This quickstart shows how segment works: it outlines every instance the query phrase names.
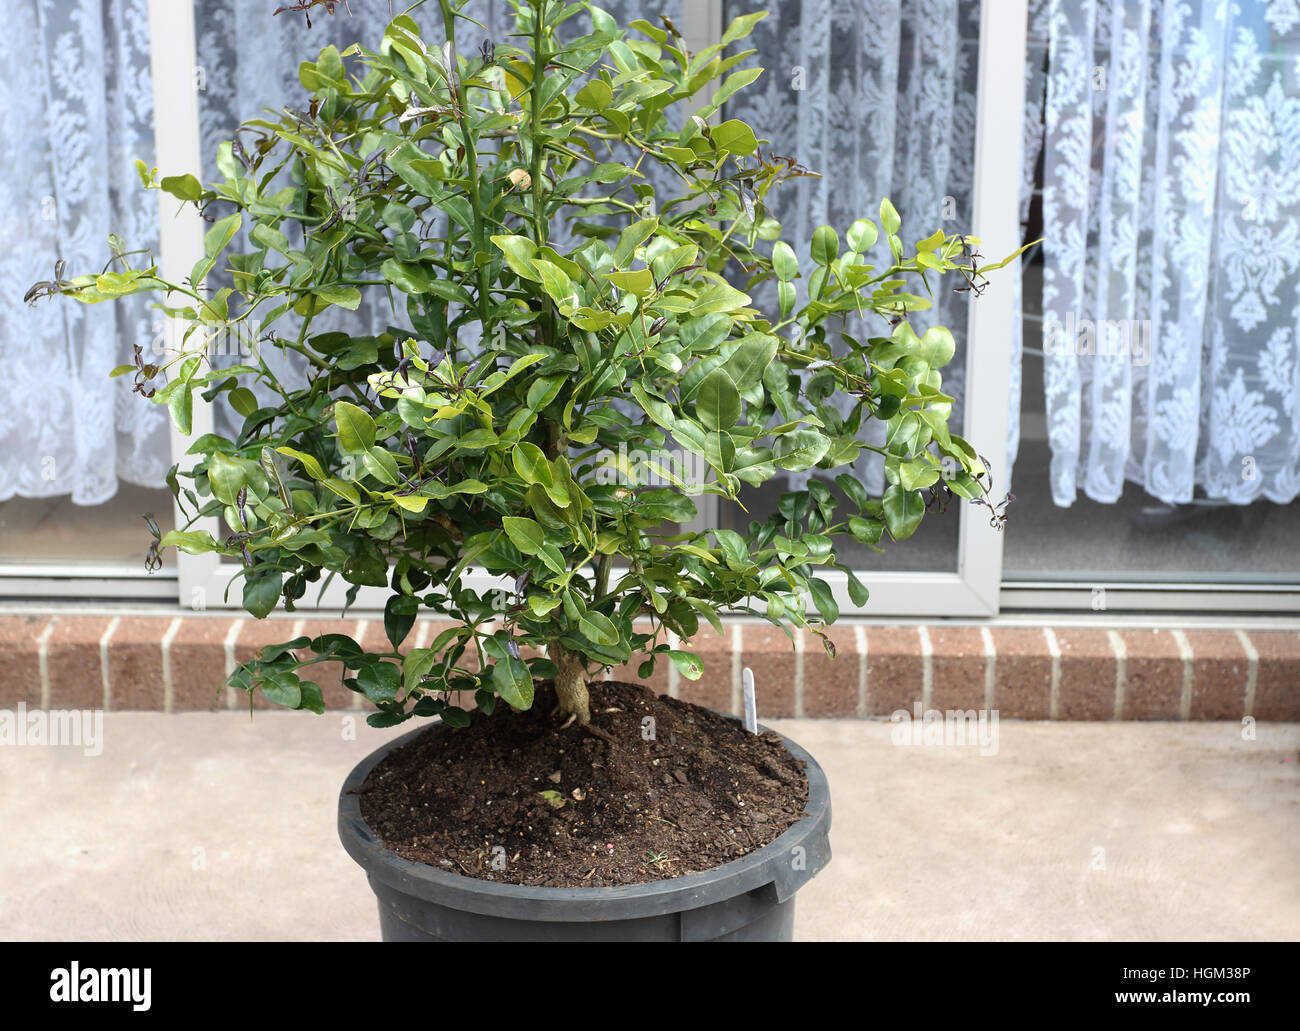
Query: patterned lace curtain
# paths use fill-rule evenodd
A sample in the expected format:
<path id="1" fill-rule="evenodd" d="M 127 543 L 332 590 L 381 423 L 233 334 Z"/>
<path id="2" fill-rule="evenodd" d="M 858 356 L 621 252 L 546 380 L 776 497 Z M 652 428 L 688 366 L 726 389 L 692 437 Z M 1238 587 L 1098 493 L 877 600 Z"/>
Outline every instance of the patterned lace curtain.
<path id="1" fill-rule="evenodd" d="M 1300 7 L 1292 0 L 1049 0 L 1034 9 L 1040 33 L 1047 35 L 1044 210 L 1045 266 L 1043 297 L 1046 395 L 1054 501 L 1068 507 L 1080 489 L 1097 502 L 1115 502 L 1127 479 L 1166 503 L 1187 503 L 1195 492 L 1242 505 L 1260 497 L 1286 504 L 1300 494 L 1300 273 Z"/>
<path id="2" fill-rule="evenodd" d="M 21 299 L 29 284 L 52 278 L 55 258 L 64 258 L 68 276 L 101 269 L 107 252 L 106 236 L 115 231 L 133 248 L 158 249 L 158 194 L 142 190 L 133 162 L 155 164 L 148 0 L 14 0 L 5 7 L 9 36 L 0 58 L 0 141 L 10 166 L 0 192 L 0 499 L 68 495 L 79 505 L 101 504 L 115 495 L 119 481 L 158 487 L 171 462 L 166 411 L 131 393 L 131 377 L 109 378 L 111 368 L 132 361 L 133 348 L 165 345 L 160 318 L 143 297 L 89 307 L 52 299 L 28 308 Z M 284 3 L 271 0 L 196 0 L 196 74 L 205 178 L 215 178 L 216 145 L 263 108 L 300 104 L 304 94 L 297 67 L 329 43 L 377 45 L 391 13 L 408 5 L 387 0 L 351 0 L 329 16 L 318 7 L 309 30 L 302 14 L 271 14 Z M 501 41 L 513 30 L 513 11 L 507 0 L 476 0 L 465 11 L 485 27 L 461 21 L 461 51 L 475 51 L 485 36 Z M 346 324 L 353 332 L 378 331 L 397 318 L 375 297 Z M 612 0 L 601 5 L 623 23 L 645 13 L 636 0 Z M 442 31 L 435 5 L 426 5 L 416 16 L 434 37 Z M 220 406 L 218 429 L 234 432 Z M 680 16 L 680 0 L 661 8 Z M 574 28 L 587 31 L 587 17 L 578 16 Z"/>
<path id="3" fill-rule="evenodd" d="M 769 193 L 769 205 L 806 269 L 811 234 L 824 223 L 842 233 L 856 219 L 866 217 L 877 223 L 880 200 L 889 196 L 902 217 L 904 241 L 920 240 L 939 227 L 950 233 L 970 231 L 980 8 L 979 0 L 796 0 L 774 4 L 760 0 L 730 0 L 725 6 L 725 19 L 760 10 L 770 11 L 744 45 L 758 51 L 747 63 L 764 67 L 765 75 L 726 105 L 726 116 L 745 119 L 776 153 L 790 156 L 822 177 L 793 180 Z M 958 283 L 937 281 L 933 307 L 911 317 L 918 334 L 936 323 L 950 327 L 959 346 L 954 360 L 943 370 L 945 391 L 957 398 L 954 417 L 961 421 L 968 294 L 953 292 Z M 883 490 L 883 465 L 872 456 L 860 463 L 869 490 Z M 879 318 L 862 325 L 855 317 L 846 327 L 855 336 L 888 335 L 889 327 Z M 880 268 L 891 261 L 883 234 L 867 259 Z M 767 310 L 776 311 L 775 292 L 767 283 L 754 294 Z M 883 429 L 872 423 L 866 441 L 881 444 Z M 802 485 L 810 474 L 791 474 L 791 485 Z"/>
<path id="4" fill-rule="evenodd" d="M 103 269 L 109 232 L 117 232 L 131 248 L 157 248 L 157 195 L 143 191 L 133 164 L 137 157 L 153 165 L 153 109 L 146 0 L 13 0 L 4 7 L 7 37 L 0 58 L 0 138 L 8 168 L 0 186 L 0 499 L 69 495 L 77 505 L 104 503 L 116 493 L 119 480 L 156 487 L 170 464 L 165 410 L 131 394 L 131 378 L 108 379 L 113 366 L 131 361 L 134 345 L 152 348 L 155 315 L 140 298 L 89 307 L 51 298 L 29 308 L 21 298 L 32 283 L 53 278 L 55 259 L 64 258 L 69 276 Z"/>

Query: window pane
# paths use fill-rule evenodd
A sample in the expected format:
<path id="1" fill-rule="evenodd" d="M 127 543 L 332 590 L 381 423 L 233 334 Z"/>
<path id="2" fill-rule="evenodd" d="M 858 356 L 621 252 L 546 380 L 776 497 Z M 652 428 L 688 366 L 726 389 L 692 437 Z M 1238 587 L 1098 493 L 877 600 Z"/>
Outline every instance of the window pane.
<path id="1" fill-rule="evenodd" d="M 825 223 L 841 234 L 858 218 L 877 220 L 881 199 L 889 197 L 903 218 L 904 241 L 921 239 L 940 227 L 951 234 L 969 228 L 973 167 L 980 4 L 971 0 L 771 3 L 734 0 L 724 5 L 725 20 L 760 10 L 770 11 L 743 46 L 758 50 L 746 63 L 765 68 L 763 76 L 725 105 L 725 117 L 747 121 L 775 154 L 786 156 L 820 175 L 793 179 L 770 192 L 766 202 L 806 268 L 812 232 Z M 890 545 L 882 555 L 842 537 L 837 542 L 846 561 L 861 569 L 951 571 L 957 568 L 960 509 L 955 501 L 943 515 L 932 514 L 905 546 Z M 934 307 L 910 318 L 918 333 L 937 323 L 951 328 L 959 346 L 954 360 L 943 370 L 943 390 L 957 398 L 952 422 L 961 427 L 968 294 L 952 290 L 960 282 L 934 282 Z M 745 510 L 721 501 L 719 525 L 738 530 L 777 511 L 781 493 L 805 487 L 809 474 L 792 474 L 741 494 Z M 880 457 L 865 451 L 853 469 L 873 497 L 886 487 Z M 874 315 L 870 321 L 851 319 L 846 329 L 860 340 L 889 334 L 890 326 Z M 763 283 L 749 289 L 765 310 L 778 311 L 773 284 Z M 883 234 L 867 259 L 881 269 L 891 264 Z M 870 425 L 861 439 L 882 446 L 883 427 Z M 1000 448 L 1000 442 L 978 442 L 982 448 Z"/>

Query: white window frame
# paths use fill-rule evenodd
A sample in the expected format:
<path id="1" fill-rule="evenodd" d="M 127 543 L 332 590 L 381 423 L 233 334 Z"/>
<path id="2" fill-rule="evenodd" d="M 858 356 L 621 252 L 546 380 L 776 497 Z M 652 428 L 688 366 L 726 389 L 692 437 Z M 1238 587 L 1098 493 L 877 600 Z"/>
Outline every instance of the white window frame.
<path id="1" fill-rule="evenodd" d="M 1003 610 L 1086 610 L 1094 606 L 1094 585 L 1075 581 L 1003 583 L 1002 576 L 1003 539 L 982 509 L 961 505 L 956 570 L 949 572 L 878 571 L 861 574 L 872 596 L 864 610 L 850 603 L 843 574 L 826 574 L 843 613 L 878 617 L 991 617 Z M 993 258 L 1018 247 L 1021 131 L 1028 0 L 984 0 L 981 7 L 972 234 L 983 239 L 982 252 Z M 0 563 L 0 597 L 110 597 L 133 600 L 171 600 L 187 607 L 239 607 L 242 593 L 237 583 L 226 600 L 226 588 L 240 567 L 217 556 L 180 555 L 175 565 L 152 575 L 120 564 Z M 202 167 L 194 69 L 197 61 L 193 7 L 187 0 L 148 0 L 151 39 L 167 43 L 150 49 L 155 113 L 156 165 L 165 172 Z M 987 454 L 1003 454 L 1008 422 L 1008 369 L 1014 313 L 1012 291 L 995 288 L 969 307 L 965 435 Z M 1295 611 L 1300 605 L 1300 587 L 1222 583 L 1118 583 L 1106 584 L 1109 610 L 1175 611 L 1212 610 Z M 182 279 L 201 255 L 204 224 L 192 206 L 178 213 L 160 197 L 160 265 L 167 278 Z M 694 51 L 721 37 L 724 0 L 691 0 L 683 4 L 680 27 Z M 361 588 L 354 608 L 379 610 L 389 594 L 385 588 Z M 196 399 L 193 436 L 213 431 L 212 407 Z M 171 429 L 172 459 L 185 468 L 195 461 L 184 454 L 192 440 Z M 348 584 L 335 581 L 318 602 L 321 608 L 342 608 Z M 717 526 L 715 498 L 704 498 L 695 527 Z M 468 586 L 480 588 L 503 581 L 479 573 Z M 309 591 L 299 607 L 316 608 L 315 591 Z M 218 534 L 218 521 L 212 517 L 197 525 Z"/>
<path id="2" fill-rule="evenodd" d="M 1023 96 L 1022 66 L 1006 60 L 1006 53 L 1024 53 L 1028 0 L 982 4 L 976 150 L 972 229 L 988 254 L 1007 254 L 1019 246 L 1018 194 Z M 862 574 L 872 596 L 865 611 L 892 615 L 989 616 L 998 614 L 1003 539 L 975 507 L 962 505 L 960 515 L 957 569 L 951 572 L 880 571 Z M 191 4 L 150 0 L 152 38 L 169 40 L 168 48 L 154 48 L 152 63 L 156 118 L 157 162 L 160 169 L 201 168 L 196 94 L 192 87 L 195 57 L 193 12 Z M 1008 381 L 995 370 L 1007 367 L 1014 309 L 1010 290 L 991 291 L 970 307 L 965 435 L 988 450 L 1006 438 Z M 182 553 L 177 556 L 179 601 L 193 607 L 239 606 L 238 585 L 226 590 L 241 567 L 216 555 L 193 556 Z M 191 207 L 175 220 L 163 219 L 159 264 L 168 278 L 182 278 L 202 254 L 202 222 Z M 682 31 L 695 50 L 721 36 L 723 0 L 684 4 Z M 831 571 L 824 574 L 843 613 L 858 611 L 848 595 L 846 575 Z M 389 593 L 386 588 L 362 587 L 353 607 L 362 610 L 381 609 Z M 320 594 L 319 607 L 342 608 L 348 585 L 336 579 Z M 196 399 L 192 429 L 195 436 L 212 431 L 212 408 Z M 172 431 L 173 460 L 185 464 L 189 440 Z M 479 589 L 506 582 L 479 571 L 466 585 Z M 310 591 L 298 604 L 303 610 L 317 607 L 317 592 Z M 702 527 L 717 525 L 715 515 L 705 509 L 697 521 Z M 214 516 L 196 525 L 218 535 L 218 521 Z"/>

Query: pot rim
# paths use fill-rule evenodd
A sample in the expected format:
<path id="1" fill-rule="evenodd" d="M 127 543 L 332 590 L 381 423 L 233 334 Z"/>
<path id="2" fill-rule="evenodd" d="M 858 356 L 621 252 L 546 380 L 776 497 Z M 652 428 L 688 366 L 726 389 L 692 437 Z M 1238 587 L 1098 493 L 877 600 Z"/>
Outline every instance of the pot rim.
<path id="1" fill-rule="evenodd" d="M 809 794 L 802 817 L 773 841 L 743 857 L 705 871 L 643 884 L 581 888 L 519 885 L 474 878 L 403 858 L 386 848 L 361 815 L 358 791 L 376 765 L 394 750 L 421 734 L 442 732 L 442 724 L 434 723 L 400 736 L 377 748 L 352 769 L 339 794 L 338 827 L 343 847 L 370 877 L 406 894 L 468 912 L 518 919 L 549 921 L 609 920 L 653 916 L 698 908 L 772 885 L 776 903 L 785 902 L 829 862 L 830 794 L 825 774 L 812 756 L 785 735 L 776 734 L 793 757 L 804 762 Z M 790 858 L 799 847 L 804 849 L 800 868 Z"/>

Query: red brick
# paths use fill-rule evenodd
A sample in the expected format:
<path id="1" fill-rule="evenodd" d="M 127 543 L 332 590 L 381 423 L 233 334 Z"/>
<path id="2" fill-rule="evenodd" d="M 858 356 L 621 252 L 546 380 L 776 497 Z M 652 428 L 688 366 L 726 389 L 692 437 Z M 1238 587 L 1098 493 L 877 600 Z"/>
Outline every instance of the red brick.
<path id="1" fill-rule="evenodd" d="M 235 617 L 185 617 L 172 640 L 169 649 L 174 711 L 217 711 L 225 708 L 225 693 L 220 687 L 226 676 L 224 644 L 227 635 L 235 621 Z"/>
<path id="2" fill-rule="evenodd" d="M 1180 718 L 1184 678 L 1184 664 L 1174 637 L 1167 629 L 1119 630 L 1126 652 L 1125 679 L 1122 718 L 1131 720 L 1150 719 L 1172 720 Z"/>
<path id="3" fill-rule="evenodd" d="M 769 718 L 786 718 L 795 715 L 796 655 L 794 644 L 784 631 L 766 623 L 746 623 L 741 630 L 741 667 L 749 666 L 754 673 L 757 714 L 760 722 Z"/>
<path id="4" fill-rule="evenodd" d="M 984 708 L 987 659 L 984 654 L 983 637 L 978 627 L 958 627 L 932 626 L 928 629 L 932 648 L 932 684 L 931 707 L 937 710 L 979 710 Z"/>
<path id="5" fill-rule="evenodd" d="M 704 624 L 692 640 L 679 644 L 680 648 L 694 653 L 699 656 L 704 671 L 700 679 L 692 681 L 679 673 L 677 677 L 677 696 L 683 700 L 725 713 L 732 713 L 734 628 L 724 623 L 724 634 L 720 635 L 709 625 Z"/>
<path id="6" fill-rule="evenodd" d="M 919 633 L 916 627 L 866 627 L 868 658 L 867 693 L 867 715 L 888 716 L 901 709 L 912 715 L 914 704 L 923 701 L 923 674 Z"/>
<path id="7" fill-rule="evenodd" d="M 1247 633 L 1259 656 L 1259 665 L 1253 714 L 1258 721 L 1300 721 L 1300 637 L 1291 632 L 1273 631 Z"/>
<path id="8" fill-rule="evenodd" d="M 856 628 L 850 624 L 835 624 L 823 630 L 834 646 L 835 658 L 830 656 L 821 638 L 811 633 L 805 635 L 805 650 L 803 658 L 803 715 L 810 717 L 849 717 L 857 714 L 861 675 Z"/>
<path id="9" fill-rule="evenodd" d="M 1236 632 L 1216 630 L 1189 630 L 1186 635 L 1193 654 L 1193 684 L 1190 718 L 1194 720 L 1239 720 L 1243 716 L 1249 662 Z"/>
<path id="10" fill-rule="evenodd" d="M 1055 631 L 1061 654 L 1058 719 L 1104 720 L 1113 718 L 1116 686 L 1116 659 L 1107 632 L 1103 630 L 1068 628 Z"/>
<path id="11" fill-rule="evenodd" d="M 15 708 L 21 701 L 31 709 L 41 704 L 39 641 L 54 617 L 48 615 L 0 614 L 0 647 L 5 657 L 5 675 L 0 678 L 0 708 Z"/>
<path id="12" fill-rule="evenodd" d="M 161 640 L 174 619 L 167 617 L 124 617 L 118 624 L 108 644 L 108 669 L 112 710 L 153 711 L 164 709 L 164 690 Z"/>
<path id="13" fill-rule="evenodd" d="M 1052 671 L 1052 662 L 1043 629 L 1039 627 L 998 627 L 991 630 L 996 651 L 994 705 L 1001 718 L 1040 720 L 1049 719 Z"/>
<path id="14" fill-rule="evenodd" d="M 60 616 L 48 640 L 46 651 L 50 685 L 50 706 L 56 709 L 101 709 L 104 705 L 103 672 L 99 643 L 110 622 L 107 616 Z M 144 698 L 154 702 L 146 708 L 161 708 L 161 654 L 159 650 L 158 665 L 149 684 L 111 684 L 112 709 L 129 708 L 123 701 L 129 698 Z M 112 651 L 110 647 L 110 678 L 112 674 Z"/>

